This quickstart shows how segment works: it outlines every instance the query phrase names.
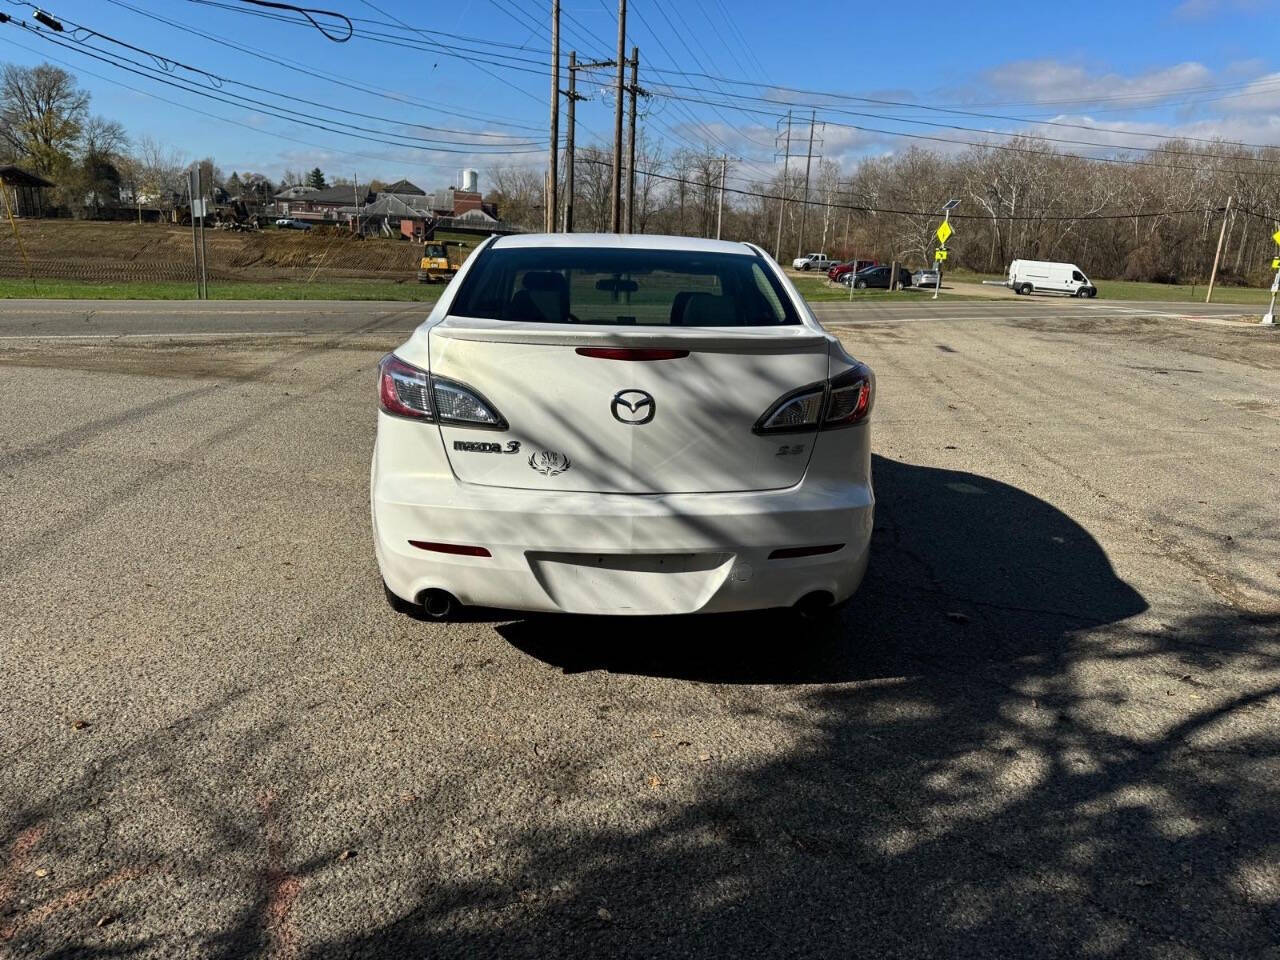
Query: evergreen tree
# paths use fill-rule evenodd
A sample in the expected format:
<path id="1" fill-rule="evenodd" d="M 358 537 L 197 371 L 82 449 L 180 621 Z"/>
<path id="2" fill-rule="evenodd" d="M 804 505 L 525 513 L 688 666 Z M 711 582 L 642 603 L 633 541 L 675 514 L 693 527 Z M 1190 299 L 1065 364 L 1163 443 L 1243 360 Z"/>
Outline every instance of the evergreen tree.
<path id="1" fill-rule="evenodd" d="M 316 166 L 307 176 L 307 182 L 309 186 L 318 189 L 325 189 L 327 185 L 325 177 L 321 169 Z"/>

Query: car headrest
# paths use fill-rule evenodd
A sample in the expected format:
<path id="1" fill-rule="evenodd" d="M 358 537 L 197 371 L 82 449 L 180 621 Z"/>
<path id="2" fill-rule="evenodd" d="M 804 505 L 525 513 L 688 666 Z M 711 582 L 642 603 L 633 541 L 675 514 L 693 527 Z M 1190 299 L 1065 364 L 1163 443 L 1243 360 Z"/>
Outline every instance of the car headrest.
<path id="1" fill-rule="evenodd" d="M 685 304 L 681 324 L 687 326 L 734 326 L 741 323 L 734 300 L 730 297 L 705 293 L 692 293 Z"/>
<path id="2" fill-rule="evenodd" d="M 694 294 L 688 291 L 681 291 L 673 297 L 669 321 L 671 325 L 683 325 L 685 312 L 689 300 Z"/>
<path id="3" fill-rule="evenodd" d="M 566 278 L 560 273 L 549 271 L 530 271 L 525 273 L 522 279 L 522 287 L 527 290 L 534 291 L 550 291 L 567 294 L 568 286 Z"/>

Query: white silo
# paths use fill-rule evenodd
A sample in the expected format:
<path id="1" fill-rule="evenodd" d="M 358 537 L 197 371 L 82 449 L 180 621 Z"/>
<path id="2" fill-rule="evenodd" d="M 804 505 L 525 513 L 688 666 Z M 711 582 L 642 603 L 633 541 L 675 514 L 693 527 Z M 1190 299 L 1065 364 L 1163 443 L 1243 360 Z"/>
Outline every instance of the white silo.
<path id="1" fill-rule="evenodd" d="M 461 189 L 465 192 L 478 192 L 478 170 L 473 168 L 462 169 L 461 178 L 462 185 Z"/>

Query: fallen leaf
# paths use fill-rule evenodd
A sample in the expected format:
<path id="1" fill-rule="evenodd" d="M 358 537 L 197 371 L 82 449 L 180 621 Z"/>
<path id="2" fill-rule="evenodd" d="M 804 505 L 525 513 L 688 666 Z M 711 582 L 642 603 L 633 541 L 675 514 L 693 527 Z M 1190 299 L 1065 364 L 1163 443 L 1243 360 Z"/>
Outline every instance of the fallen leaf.
<path id="1" fill-rule="evenodd" d="M 47 877 L 49 873 L 48 869 L 42 867 L 38 868 L 34 871 L 34 875 L 38 878 L 42 878 Z"/>
<path id="2" fill-rule="evenodd" d="M 712 759 L 710 754 L 704 753 L 698 756 L 699 762 L 708 762 Z"/>
<path id="3" fill-rule="evenodd" d="M 657 789 L 665 784 L 658 774 L 650 774 L 647 779 L 648 784 L 652 789 Z"/>
<path id="4" fill-rule="evenodd" d="M 354 850 L 349 848 L 343 850 L 338 857 L 338 861 L 347 861 L 356 857 L 358 853 Z"/>
<path id="5" fill-rule="evenodd" d="M 955 611 L 946 612 L 947 619 L 955 623 L 961 624 L 969 622 L 969 616 L 963 613 Z"/>
<path id="6" fill-rule="evenodd" d="M 101 928 L 112 924 L 116 919 L 114 915 L 106 914 L 97 919 L 96 926 Z"/>
<path id="7" fill-rule="evenodd" d="M 655 729 L 652 730 L 650 735 L 652 739 L 662 739 L 665 735 L 662 731 Z"/>
<path id="8" fill-rule="evenodd" d="M 88 728 L 90 724 L 87 720 L 81 719 L 77 719 L 70 724 L 71 728 L 75 730 L 83 730 Z"/>
<path id="9" fill-rule="evenodd" d="M 597 909 L 597 915 L 600 920 L 607 922 L 612 920 L 612 916 L 609 910 L 603 906 Z"/>

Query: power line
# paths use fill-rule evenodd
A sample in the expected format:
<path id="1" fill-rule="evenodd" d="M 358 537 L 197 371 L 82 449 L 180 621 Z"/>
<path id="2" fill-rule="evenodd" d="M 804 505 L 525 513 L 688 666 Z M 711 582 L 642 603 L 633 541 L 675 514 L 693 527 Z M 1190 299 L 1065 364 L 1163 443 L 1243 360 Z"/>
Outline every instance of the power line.
<path id="1" fill-rule="evenodd" d="M 1209 143 L 1227 143 L 1259 149 L 1272 149 L 1271 145 L 1140 131 L 1120 131 L 1092 125 L 1033 118 L 1027 118 L 900 101 L 805 89 L 753 81 L 729 79 L 708 74 L 652 67 L 651 72 L 705 79 L 717 84 L 740 86 L 762 87 L 806 96 L 827 98 L 879 105 L 1022 123 L 1031 123 L 1089 130 L 1128 136 L 1140 136 L 1175 141 L 1184 140 Z M 830 105 L 810 103 L 801 103 L 774 98 L 729 94 L 755 100 L 785 105 L 824 109 Z M 925 122 L 904 118 L 903 122 Z M 704 88 L 686 87 L 695 90 Z"/>
<path id="2" fill-rule="evenodd" d="M 122 81 L 84 68 L 62 58 L 42 52 L 7 37 L 0 36 L 0 41 L 46 59 L 78 71 L 84 74 L 149 98 L 195 114 L 289 142 L 347 156 L 379 162 L 418 167 L 425 170 L 438 168 L 442 164 L 426 164 L 414 161 L 356 152 L 333 147 L 270 130 L 261 129 L 250 124 L 177 101 Z"/>
<path id="3" fill-rule="evenodd" d="M 1149 218 L 1203 213 L 1205 208 L 1186 208 L 1188 209 L 1115 213 L 1021 215 L 1013 216 L 951 213 L 951 218 L 979 221 L 1104 221 Z M 936 220 L 937 211 L 917 211 L 861 205 L 831 203 L 815 200 L 797 200 L 767 193 L 726 187 L 726 192 L 759 199 L 775 201 L 785 199 L 810 206 L 825 207 L 836 210 L 918 217 Z M 638 169 L 637 173 L 661 180 L 705 188 L 713 184 Z M 607 161 L 586 157 L 579 162 L 601 165 L 607 165 Z"/>
<path id="4" fill-rule="evenodd" d="M 1170 164 L 1125 157 L 1090 156 L 1050 150 L 1034 150 L 1008 144 L 966 140 L 908 132 L 826 119 L 825 122 L 832 126 L 896 137 L 1035 155 L 1076 158 L 1081 161 L 1203 171 L 1202 167 Z M 1239 162 L 1254 162 L 1275 163 L 1280 161 L 1267 158 L 1229 156 L 1189 151 L 1188 156 L 1204 159 L 1218 159 Z M 894 122 L 915 123 L 959 129 L 968 129 L 901 118 L 836 109 L 834 113 L 861 116 L 874 116 Z M 1030 140 L 1050 140 L 1054 142 L 1078 142 L 1039 137 L 1032 134 L 1006 133 L 974 129 L 979 134 Z M 745 113 L 761 115 L 776 119 L 784 115 L 759 108 L 746 107 L 736 104 L 727 103 L 723 106 Z M 1257 171 L 1226 171 L 1243 176 L 1255 176 Z M 655 96 L 676 97 L 680 95 L 653 90 Z M 1171 152 L 1152 148 L 1128 148 L 1143 150 L 1148 153 Z M 1109 149 L 1125 149 L 1122 145 L 1098 144 Z"/>
<path id="5" fill-rule="evenodd" d="M 98 38 L 148 56 L 160 63 L 165 73 L 171 73 L 170 66 L 177 67 L 216 82 L 215 86 L 221 88 L 223 84 L 230 84 L 281 98 L 286 96 L 272 89 L 221 75 L 212 72 L 122 41 L 110 35 L 78 25 L 78 29 L 71 34 L 73 40 L 88 45 L 79 35 Z M 403 120 L 380 116 L 363 111 L 356 111 L 329 105 L 294 95 L 286 95 L 287 99 L 321 109 L 381 122 L 415 127 L 426 130 L 475 137 L 498 138 L 513 140 L 516 135 L 444 128 L 420 123 L 405 124 Z M 494 146 L 511 145 L 535 145 L 531 142 L 518 142 L 510 144 L 493 144 Z M 429 141 L 450 143 L 455 141 Z"/>
<path id="6" fill-rule="evenodd" d="M 1245 160 L 1267 163 L 1280 163 L 1280 158 L 1253 157 L 1245 158 L 1235 155 L 1214 154 L 1203 151 L 1182 151 L 1166 148 L 1158 148 L 1055 137 L 1032 133 L 996 131 L 959 125 L 823 105 L 742 94 L 730 94 L 739 100 L 763 104 L 816 109 L 844 116 L 864 117 L 879 120 L 995 136 L 1026 139 L 1116 150 L 1160 150 L 1165 153 L 1202 158 L 1210 157 L 1234 161 Z M 668 90 L 686 90 L 701 94 L 720 95 L 718 91 L 686 84 L 663 83 Z M 771 117 L 781 117 L 782 113 L 747 108 L 731 102 L 721 105 L 744 112 L 763 113 Z M 654 90 L 656 95 L 673 97 L 682 96 L 676 93 L 665 93 L 659 88 Z M 685 97 L 695 102 L 711 102 L 702 97 Z M 909 134 L 890 131 L 876 131 L 892 135 L 913 136 Z M 843 124 L 858 129 L 872 129 L 851 124 Z M 955 141 L 963 144 L 969 141 Z"/>
<path id="7" fill-rule="evenodd" d="M 220 96 L 207 89 L 190 84 L 175 77 L 156 76 L 160 71 L 124 57 L 108 54 L 96 48 L 60 39 L 57 35 L 31 26 L 22 21 L 9 22 L 57 46 L 74 51 L 135 75 L 219 102 L 242 107 L 248 106 L 262 113 L 290 122 L 370 142 L 448 153 L 513 155 L 540 152 L 540 141 L 527 141 L 538 146 L 526 149 L 493 149 L 491 145 L 469 144 L 457 141 L 405 136 L 400 140 L 388 140 L 370 134 L 383 131 L 369 131 L 329 118 L 320 117 L 235 94 Z M 404 143 L 402 139 L 417 140 L 427 143 L 451 144 L 468 149 L 455 149 L 449 146 L 419 146 Z M 335 128 L 346 127 L 355 132 Z M 507 144 L 512 148 L 518 144 Z"/>
<path id="8" fill-rule="evenodd" d="M 370 96 L 377 97 L 402 106 L 406 104 L 465 119 L 539 132 L 541 127 L 522 123 L 505 117 L 449 109 L 449 104 L 435 101 L 428 102 L 399 91 L 393 91 L 359 83 L 282 56 L 277 53 L 268 54 L 260 49 L 233 41 L 137 7 L 125 0 L 107 0 L 112 4 L 159 23 L 269 63 Z"/>

